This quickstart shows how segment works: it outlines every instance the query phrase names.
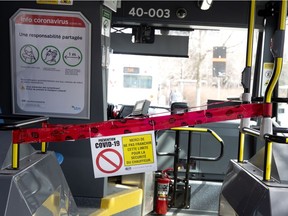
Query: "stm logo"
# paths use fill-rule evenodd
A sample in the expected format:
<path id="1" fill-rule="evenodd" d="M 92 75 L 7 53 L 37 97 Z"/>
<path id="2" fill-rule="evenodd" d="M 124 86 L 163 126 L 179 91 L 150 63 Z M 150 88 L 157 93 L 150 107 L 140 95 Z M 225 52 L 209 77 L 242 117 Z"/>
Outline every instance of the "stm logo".
<path id="1" fill-rule="evenodd" d="M 72 109 L 75 111 L 80 111 L 81 109 L 81 107 L 72 105 Z"/>

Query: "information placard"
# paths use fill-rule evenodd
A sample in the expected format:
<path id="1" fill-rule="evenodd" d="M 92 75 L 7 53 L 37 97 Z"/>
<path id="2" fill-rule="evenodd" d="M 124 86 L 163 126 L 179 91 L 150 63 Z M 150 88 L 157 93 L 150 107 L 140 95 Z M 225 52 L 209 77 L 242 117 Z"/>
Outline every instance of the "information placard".
<path id="1" fill-rule="evenodd" d="M 155 138 L 154 131 L 147 131 L 149 132 L 135 133 L 106 137 L 92 138 L 90 142 L 91 146 L 92 158 L 94 173 L 95 178 L 105 177 L 138 173 L 157 170 L 157 163 L 155 143 Z"/>
<path id="2" fill-rule="evenodd" d="M 261 96 L 264 96 L 268 85 L 273 74 L 274 63 L 268 62 L 264 62 L 263 65 L 263 74 L 262 79 L 261 92 Z"/>
<path id="3" fill-rule="evenodd" d="M 42 115 L 56 117 L 63 117 L 88 119 L 90 114 L 90 30 L 90 24 L 84 16 L 78 12 L 36 10 L 20 9 L 10 20 L 11 38 L 12 72 L 13 114 Z"/>

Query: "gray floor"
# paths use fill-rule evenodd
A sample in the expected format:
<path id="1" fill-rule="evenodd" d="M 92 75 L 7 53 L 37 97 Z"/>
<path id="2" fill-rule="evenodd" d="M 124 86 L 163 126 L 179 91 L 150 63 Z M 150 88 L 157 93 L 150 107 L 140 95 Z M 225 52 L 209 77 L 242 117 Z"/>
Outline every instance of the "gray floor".
<path id="1" fill-rule="evenodd" d="M 222 183 L 218 182 L 200 181 L 190 181 L 191 188 L 190 209 L 182 209 L 170 208 L 166 215 L 169 216 L 175 215 L 179 216 L 194 215 L 211 216 L 218 215 L 218 209 L 219 197 L 221 189 Z M 87 216 L 96 211 L 96 208 L 88 208 L 80 207 L 79 212 L 80 216 Z M 152 212 L 146 216 L 153 216 L 158 215 Z M 113 186 L 109 188 L 112 190 Z M 118 189 L 114 191 L 116 193 Z M 132 216 L 136 216 L 138 215 L 130 215 Z"/>
<path id="2" fill-rule="evenodd" d="M 198 211 L 178 209 L 171 209 L 167 212 L 166 216 L 175 216 L 173 215 L 181 216 L 192 215 L 197 216 L 195 215 L 200 216 L 213 216 L 218 215 L 218 212 L 206 212 Z M 158 214 L 151 213 L 151 214 L 146 215 L 149 216 L 157 215 Z"/>
<path id="3" fill-rule="evenodd" d="M 197 216 L 195 215 L 202 216 L 213 216 L 218 215 L 218 212 L 209 212 L 199 211 L 187 209 L 172 209 L 174 208 L 170 209 L 169 210 L 166 215 L 167 216 L 175 216 L 173 215 L 181 216 L 192 215 Z M 90 208 L 79 208 L 79 216 L 87 216 L 96 211 L 98 209 Z M 152 212 L 151 213 L 146 216 L 156 216 L 157 214 Z M 135 215 L 131 215 L 132 216 L 137 216 Z M 129 215 L 127 215 L 127 216 L 131 216 Z"/>
<path id="4" fill-rule="evenodd" d="M 87 216 L 94 212 L 98 210 L 97 208 L 92 208 L 84 207 L 80 207 L 78 208 L 79 212 L 79 216 Z"/>
<path id="5" fill-rule="evenodd" d="M 91 208 L 85 207 L 81 207 L 77 209 L 79 210 L 79 216 L 87 216 L 98 210 L 97 208 Z"/>

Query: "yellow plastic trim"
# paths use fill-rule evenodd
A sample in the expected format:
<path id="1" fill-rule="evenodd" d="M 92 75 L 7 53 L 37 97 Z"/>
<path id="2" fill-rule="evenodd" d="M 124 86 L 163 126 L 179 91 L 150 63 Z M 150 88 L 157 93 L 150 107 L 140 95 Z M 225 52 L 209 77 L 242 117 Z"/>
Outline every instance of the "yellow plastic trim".
<path id="1" fill-rule="evenodd" d="M 268 142 L 267 145 L 267 151 L 266 160 L 266 164 L 265 171 L 266 169 L 265 176 L 265 180 L 268 181 L 271 179 L 271 171 L 272 155 L 272 142 Z"/>
<path id="2" fill-rule="evenodd" d="M 47 147 L 46 142 L 41 142 L 41 153 L 46 153 L 47 151 Z"/>
<path id="3" fill-rule="evenodd" d="M 66 215 L 64 214 L 65 212 L 67 216 L 67 212 L 68 208 L 64 209 L 65 208 L 59 208 L 61 207 L 60 205 L 61 197 L 59 192 L 58 191 L 54 191 L 41 205 L 45 207 L 50 211 L 51 215 Z M 34 215 L 41 215 L 39 213 L 37 214 L 37 210 Z M 40 212 L 41 212 L 42 208 L 38 208 L 39 212 Z"/>
<path id="4" fill-rule="evenodd" d="M 19 167 L 19 157 L 18 159 L 19 151 L 19 144 L 17 143 L 13 143 L 12 146 L 12 168 L 14 169 L 18 169 Z"/>
<path id="5" fill-rule="evenodd" d="M 124 211 L 136 206 L 141 205 L 142 205 L 143 194 L 143 190 L 138 188 L 134 188 L 126 190 L 113 194 L 109 195 L 101 199 L 101 208 L 95 212 L 89 215 L 90 216 L 106 216 L 116 214 Z"/>
<path id="6" fill-rule="evenodd" d="M 244 147 L 245 135 L 244 133 L 240 133 L 239 148 L 238 162 L 243 162 L 244 160 Z"/>

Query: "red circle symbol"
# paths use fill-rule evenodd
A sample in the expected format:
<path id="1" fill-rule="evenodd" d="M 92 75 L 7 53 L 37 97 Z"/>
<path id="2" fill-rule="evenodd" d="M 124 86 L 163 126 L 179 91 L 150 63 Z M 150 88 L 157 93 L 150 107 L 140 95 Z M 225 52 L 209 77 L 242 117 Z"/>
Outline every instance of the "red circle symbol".
<path id="1" fill-rule="evenodd" d="M 105 149 L 99 153 L 96 158 L 96 165 L 98 169 L 104 173 L 106 173 L 108 174 L 116 172 L 122 167 L 123 161 L 121 154 L 117 151 L 113 149 Z"/>

